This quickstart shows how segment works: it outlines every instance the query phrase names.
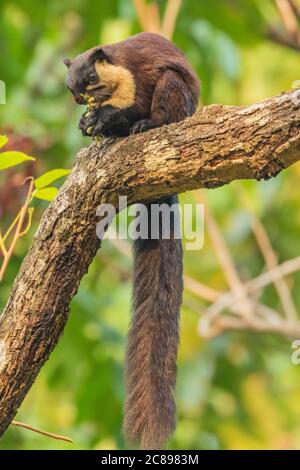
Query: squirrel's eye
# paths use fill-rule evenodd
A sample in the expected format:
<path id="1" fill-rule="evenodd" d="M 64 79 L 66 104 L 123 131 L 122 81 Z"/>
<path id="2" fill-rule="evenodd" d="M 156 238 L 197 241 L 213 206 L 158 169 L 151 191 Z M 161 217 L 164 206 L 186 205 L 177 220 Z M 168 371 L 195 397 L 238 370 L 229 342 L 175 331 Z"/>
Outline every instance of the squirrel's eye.
<path id="1" fill-rule="evenodd" d="M 93 82 L 97 81 L 98 77 L 96 73 L 95 72 L 91 72 L 88 76 L 88 78 L 89 82 Z"/>

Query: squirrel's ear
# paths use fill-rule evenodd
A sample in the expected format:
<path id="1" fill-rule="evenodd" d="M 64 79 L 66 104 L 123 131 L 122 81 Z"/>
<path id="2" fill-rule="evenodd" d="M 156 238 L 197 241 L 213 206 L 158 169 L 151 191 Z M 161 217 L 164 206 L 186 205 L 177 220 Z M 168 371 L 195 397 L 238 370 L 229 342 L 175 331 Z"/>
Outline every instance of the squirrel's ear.
<path id="1" fill-rule="evenodd" d="M 68 68 L 69 68 L 72 62 L 71 59 L 65 58 L 64 57 L 63 62 L 67 67 Z"/>
<path id="2" fill-rule="evenodd" d="M 98 59 L 100 61 L 107 60 L 109 59 L 101 47 L 97 48 L 96 48 L 92 54 L 92 58 L 95 63 Z"/>

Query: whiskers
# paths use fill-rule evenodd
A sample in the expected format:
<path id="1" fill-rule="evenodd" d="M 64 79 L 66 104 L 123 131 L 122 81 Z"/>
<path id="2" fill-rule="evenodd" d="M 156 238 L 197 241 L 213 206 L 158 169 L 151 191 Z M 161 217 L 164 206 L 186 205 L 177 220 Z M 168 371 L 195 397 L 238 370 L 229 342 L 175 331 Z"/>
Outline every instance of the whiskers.
<path id="1" fill-rule="evenodd" d="M 61 94 L 66 91 L 67 91 L 67 87 L 64 79 L 56 77 L 55 76 L 55 81 L 53 80 L 51 84 L 51 94 L 57 94 L 57 95 Z"/>
<path id="2" fill-rule="evenodd" d="M 67 89 L 66 83 L 64 79 L 58 79 L 55 84 L 55 88 L 60 89 Z"/>

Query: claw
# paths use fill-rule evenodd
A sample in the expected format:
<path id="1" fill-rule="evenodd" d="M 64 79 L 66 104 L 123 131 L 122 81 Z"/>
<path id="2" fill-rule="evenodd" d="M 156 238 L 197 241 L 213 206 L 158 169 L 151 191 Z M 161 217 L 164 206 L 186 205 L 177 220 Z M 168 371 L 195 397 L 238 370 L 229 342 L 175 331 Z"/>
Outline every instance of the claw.
<path id="1" fill-rule="evenodd" d="M 132 134 L 143 132 L 144 132 L 154 127 L 150 119 L 143 119 L 138 121 L 132 126 L 131 131 Z"/>

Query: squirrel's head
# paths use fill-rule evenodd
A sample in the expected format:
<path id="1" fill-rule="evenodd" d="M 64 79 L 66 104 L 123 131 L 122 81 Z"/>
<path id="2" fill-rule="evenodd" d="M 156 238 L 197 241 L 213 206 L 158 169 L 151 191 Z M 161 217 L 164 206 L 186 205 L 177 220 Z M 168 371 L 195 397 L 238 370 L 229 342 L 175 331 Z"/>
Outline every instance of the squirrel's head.
<path id="1" fill-rule="evenodd" d="M 101 47 L 97 47 L 81 54 L 72 60 L 67 58 L 63 60 L 68 69 L 68 75 L 66 81 L 66 85 L 73 95 L 77 104 L 86 104 L 87 100 L 87 97 L 95 97 L 95 102 L 100 104 L 110 97 L 113 87 L 109 75 L 109 70 L 112 66 L 110 60 Z"/>

